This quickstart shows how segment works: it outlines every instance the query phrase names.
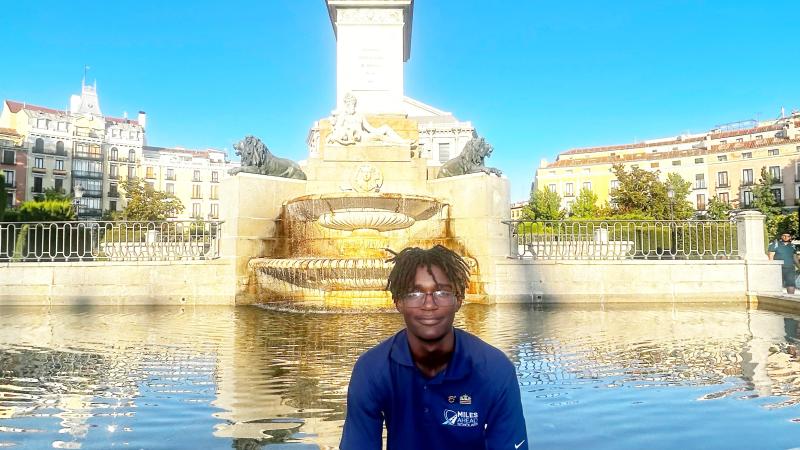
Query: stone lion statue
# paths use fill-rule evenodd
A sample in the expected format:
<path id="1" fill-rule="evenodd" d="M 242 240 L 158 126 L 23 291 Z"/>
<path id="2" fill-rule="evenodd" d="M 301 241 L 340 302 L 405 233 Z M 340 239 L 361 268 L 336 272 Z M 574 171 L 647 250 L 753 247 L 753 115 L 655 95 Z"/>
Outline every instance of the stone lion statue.
<path id="1" fill-rule="evenodd" d="M 234 175 L 240 172 L 249 173 L 304 180 L 306 180 L 306 175 L 301 169 L 297 163 L 288 159 L 276 157 L 270 152 L 268 148 L 259 138 L 249 135 L 234 145 L 235 154 L 241 156 L 241 167 L 229 170 L 229 174 Z"/>
<path id="2" fill-rule="evenodd" d="M 490 156 L 494 148 L 482 138 L 475 137 L 471 139 L 465 146 L 461 154 L 443 164 L 436 178 L 442 178 L 482 172 L 499 176 L 503 173 L 498 169 L 485 166 L 485 158 Z"/>

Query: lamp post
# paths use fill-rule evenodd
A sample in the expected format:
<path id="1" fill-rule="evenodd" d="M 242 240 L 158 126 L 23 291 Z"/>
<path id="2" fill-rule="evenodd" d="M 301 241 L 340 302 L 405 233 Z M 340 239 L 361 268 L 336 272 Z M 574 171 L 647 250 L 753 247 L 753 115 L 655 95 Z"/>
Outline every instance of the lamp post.
<path id="1" fill-rule="evenodd" d="M 669 221 L 670 237 L 670 253 L 673 259 L 675 258 L 676 250 L 676 232 L 674 220 L 674 201 L 675 191 L 670 185 L 667 190 L 667 194 L 669 201 L 670 223 Z"/>
<path id="2" fill-rule="evenodd" d="M 84 193 L 84 188 L 80 185 L 75 185 L 73 188 L 74 195 L 73 198 L 73 203 L 75 210 L 76 216 L 76 220 L 80 220 L 80 202 L 82 197 Z"/>

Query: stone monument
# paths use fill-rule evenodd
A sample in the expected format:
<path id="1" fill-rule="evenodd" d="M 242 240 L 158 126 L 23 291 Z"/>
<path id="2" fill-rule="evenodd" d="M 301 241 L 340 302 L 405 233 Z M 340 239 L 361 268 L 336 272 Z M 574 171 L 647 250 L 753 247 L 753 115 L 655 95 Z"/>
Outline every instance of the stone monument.
<path id="1" fill-rule="evenodd" d="M 418 152 L 419 124 L 398 110 L 403 97 L 402 64 L 409 58 L 413 0 L 327 0 L 327 7 L 337 40 L 337 99 L 339 103 L 331 117 L 317 121 L 318 139 L 302 169 L 306 179 L 291 179 L 242 173 L 223 181 L 223 194 L 232 200 L 223 211 L 227 232 L 222 250 L 235 261 L 237 303 L 266 302 L 284 300 L 326 307 L 376 306 L 391 307 L 391 300 L 384 290 L 389 267 L 387 248 L 397 251 L 408 245 L 428 246 L 443 244 L 465 255 L 473 268 L 468 301 L 491 301 L 497 282 L 496 261 L 505 258 L 508 245 L 507 228 L 501 221 L 510 217 L 507 179 L 483 164 L 492 149 L 484 140 L 474 140 L 467 155 L 442 165 L 445 177 L 437 179 L 436 172 Z"/>

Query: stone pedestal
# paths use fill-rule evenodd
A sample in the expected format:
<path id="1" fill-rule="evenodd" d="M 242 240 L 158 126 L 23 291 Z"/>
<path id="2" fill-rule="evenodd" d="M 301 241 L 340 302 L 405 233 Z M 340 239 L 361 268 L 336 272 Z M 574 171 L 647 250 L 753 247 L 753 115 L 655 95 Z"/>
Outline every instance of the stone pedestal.
<path id="1" fill-rule="evenodd" d="M 491 301 L 497 290 L 497 263 L 507 258 L 508 246 L 508 227 L 501 221 L 510 220 L 509 183 L 508 178 L 480 173 L 432 180 L 427 183 L 430 194 L 449 203 L 451 224 L 450 234 L 463 245 L 465 254 L 477 260 L 479 273 L 479 292 L 474 293 L 483 295 L 485 301 Z"/>
<path id="2" fill-rule="evenodd" d="M 765 251 L 765 231 L 764 224 L 765 216 L 758 211 L 742 211 L 736 217 L 739 255 L 746 263 L 747 290 L 748 294 L 764 293 L 782 293 L 781 261 L 770 261 Z"/>
<path id="3" fill-rule="evenodd" d="M 222 181 L 221 194 L 226 200 L 221 209 L 221 216 L 224 221 L 224 232 L 221 244 L 221 256 L 229 260 L 232 272 L 231 279 L 235 279 L 235 283 L 232 287 L 236 296 L 237 304 L 252 303 L 253 299 L 248 290 L 249 279 L 248 262 L 251 258 L 274 256 L 281 252 L 278 234 L 280 217 L 283 203 L 290 199 L 303 195 L 306 188 L 306 181 L 252 174 L 241 173 Z"/>

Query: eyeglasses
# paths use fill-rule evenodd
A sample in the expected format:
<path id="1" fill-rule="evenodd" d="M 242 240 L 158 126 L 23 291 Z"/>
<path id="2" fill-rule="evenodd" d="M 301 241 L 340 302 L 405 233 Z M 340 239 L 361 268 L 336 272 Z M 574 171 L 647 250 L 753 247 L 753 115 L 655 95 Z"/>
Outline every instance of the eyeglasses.
<path id="1" fill-rule="evenodd" d="M 428 295 L 432 297 L 434 305 L 442 307 L 447 306 L 454 306 L 456 298 L 456 294 L 450 291 L 437 290 L 432 292 L 408 292 L 402 299 L 406 307 L 417 308 L 423 306 Z"/>

